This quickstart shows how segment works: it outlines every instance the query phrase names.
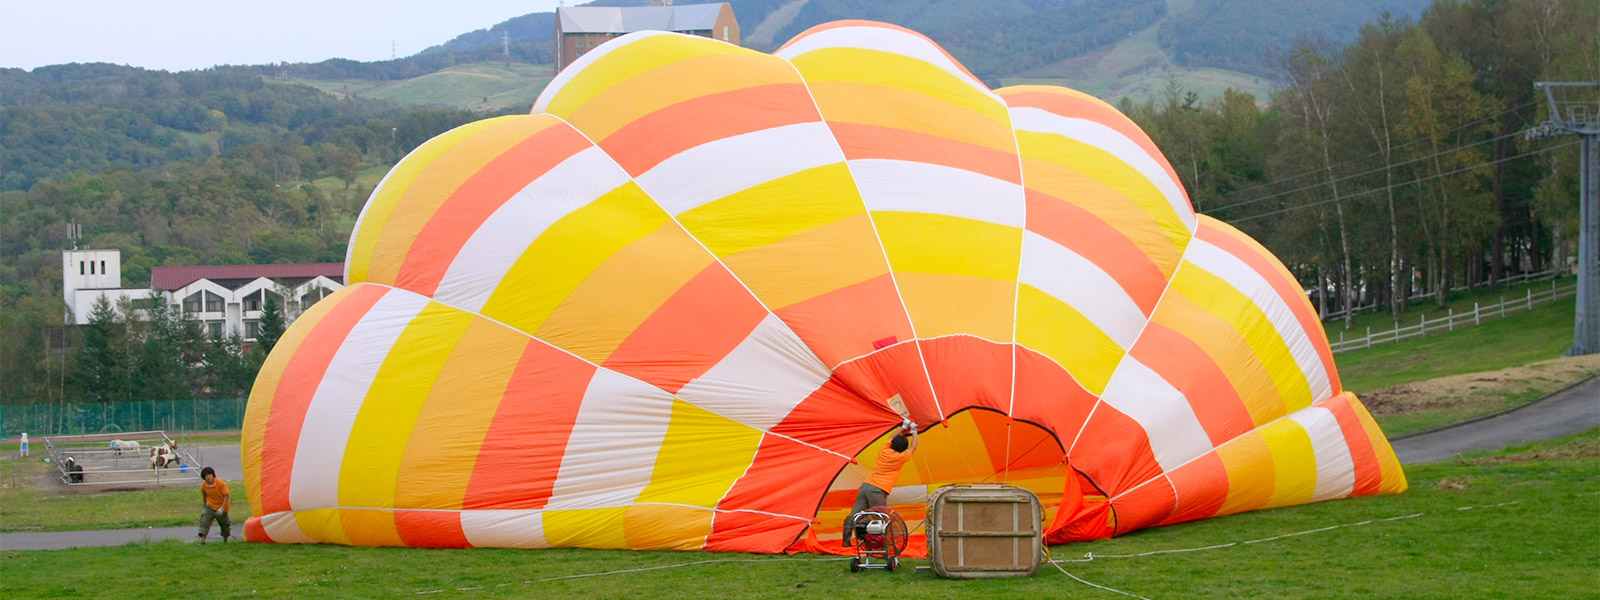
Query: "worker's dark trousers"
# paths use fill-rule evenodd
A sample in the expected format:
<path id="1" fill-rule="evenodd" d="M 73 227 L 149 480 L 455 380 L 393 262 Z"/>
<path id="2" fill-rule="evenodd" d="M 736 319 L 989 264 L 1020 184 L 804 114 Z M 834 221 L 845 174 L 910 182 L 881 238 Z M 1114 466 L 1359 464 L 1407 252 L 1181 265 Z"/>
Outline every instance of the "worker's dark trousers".
<path id="1" fill-rule="evenodd" d="M 871 484 L 863 483 L 859 489 L 857 498 L 851 513 L 845 521 L 843 542 L 849 545 L 855 532 L 854 521 L 855 514 L 874 508 L 887 507 L 887 492 Z"/>
<path id="2" fill-rule="evenodd" d="M 199 531 L 197 537 L 205 538 L 207 535 L 214 519 L 220 527 L 221 534 L 224 539 L 231 537 L 231 525 L 228 513 L 214 509 L 209 506 L 204 506 L 199 524 Z"/>

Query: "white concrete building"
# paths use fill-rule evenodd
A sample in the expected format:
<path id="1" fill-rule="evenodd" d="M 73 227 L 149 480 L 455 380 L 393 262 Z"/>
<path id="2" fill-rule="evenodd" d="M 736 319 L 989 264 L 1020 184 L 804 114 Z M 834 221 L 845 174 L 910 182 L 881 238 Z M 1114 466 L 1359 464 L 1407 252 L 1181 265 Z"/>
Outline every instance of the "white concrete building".
<path id="1" fill-rule="evenodd" d="M 218 338 L 237 333 L 247 342 L 255 340 L 267 295 L 277 296 L 285 314 L 285 324 L 291 322 L 311 304 L 344 287 L 344 264 L 338 263 L 153 267 L 151 275 L 151 289 L 120 289 L 120 252 L 116 250 L 85 250 L 64 252 L 63 290 L 73 324 L 87 324 L 89 312 L 98 298 L 104 297 L 114 304 L 127 297 L 136 309 L 154 295 L 198 322 L 209 335 Z"/>

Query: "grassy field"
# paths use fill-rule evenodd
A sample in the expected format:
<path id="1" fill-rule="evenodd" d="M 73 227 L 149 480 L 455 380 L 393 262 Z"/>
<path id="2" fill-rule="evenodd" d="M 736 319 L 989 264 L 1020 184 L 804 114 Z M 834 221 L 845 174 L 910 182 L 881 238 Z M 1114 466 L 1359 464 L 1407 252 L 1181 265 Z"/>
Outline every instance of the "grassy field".
<path id="1" fill-rule="evenodd" d="M 394 81 L 355 79 L 304 79 L 290 78 L 289 82 L 309 85 L 339 96 L 370 98 L 406 105 L 444 106 L 476 110 L 496 110 L 505 108 L 530 109 L 534 101 L 553 76 L 552 65 L 487 62 L 455 66 L 416 78 Z"/>
<path id="2" fill-rule="evenodd" d="M 1404 495 L 1346 500 L 1248 513 L 1137 532 L 1117 539 L 1053 547 L 1056 559 L 1079 560 L 1088 552 L 1103 556 L 1236 543 L 1337 526 L 1329 530 L 1206 551 L 1062 563 L 1065 569 L 1088 581 L 1152 598 L 1594 598 L 1600 554 L 1600 430 L 1582 435 L 1407 469 L 1413 488 Z M 96 596 L 135 598 L 191 594 L 202 581 L 207 597 L 312 597 L 383 598 L 433 592 L 446 597 L 679 597 L 958 598 L 1032 597 L 1123 598 L 1076 582 L 1049 566 L 1030 579 L 955 581 L 913 572 L 849 574 L 841 562 L 785 557 L 697 553 L 576 550 L 453 550 L 247 544 L 206 545 L 166 541 L 117 547 L 46 551 L 11 551 L 0 554 L 0 597 L 37 598 Z M 740 561 L 587 578 L 540 580 L 576 575 L 727 559 Z M 97 582 L 59 577 L 90 564 L 98 572 L 119 574 L 115 591 Z"/>
<path id="3" fill-rule="evenodd" d="M 1496 370 L 1559 357 L 1571 345 L 1575 300 L 1568 298 L 1505 319 L 1431 337 L 1415 339 L 1337 354 L 1335 358 L 1345 388 L 1360 394 L 1396 385 L 1451 375 Z"/>

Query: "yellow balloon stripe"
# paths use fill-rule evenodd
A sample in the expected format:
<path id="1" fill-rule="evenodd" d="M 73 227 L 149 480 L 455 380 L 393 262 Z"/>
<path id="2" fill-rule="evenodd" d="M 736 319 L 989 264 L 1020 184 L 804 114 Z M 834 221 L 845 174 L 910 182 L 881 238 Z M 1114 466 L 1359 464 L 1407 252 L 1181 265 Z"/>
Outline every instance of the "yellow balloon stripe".
<path id="1" fill-rule="evenodd" d="M 685 212 L 677 217 L 680 223 L 719 258 L 772 243 L 866 212 L 845 163 L 836 163 L 806 170 L 760 184 Z"/>
<path id="2" fill-rule="evenodd" d="M 600 549 L 630 549 L 624 526 L 624 516 L 630 508 L 624 507 L 545 511 L 542 516 L 545 537 L 552 547 L 578 547 Z"/>
<path id="3" fill-rule="evenodd" d="M 1285 405 L 1285 415 L 1310 405 L 1313 401 L 1308 381 L 1281 335 L 1262 311 L 1248 298 L 1225 281 L 1190 263 L 1176 275 L 1172 283 L 1173 289 L 1202 306 L 1209 312 L 1229 322 L 1241 335 L 1259 359 L 1276 386 Z"/>
<path id="4" fill-rule="evenodd" d="M 892 87 L 912 91 L 983 114 L 991 120 L 1002 123 L 1010 123 L 1006 105 L 942 68 L 910 56 L 870 49 L 847 47 L 832 47 L 815 50 L 794 58 L 790 61 L 803 73 L 807 81 L 814 85 L 826 82 L 850 82 Z"/>
<path id="5" fill-rule="evenodd" d="M 641 492 L 636 503 L 654 502 L 680 504 L 714 508 L 738 478 L 742 476 L 755 455 L 763 437 L 762 432 L 678 400 L 674 398 L 670 423 L 657 457 L 650 484 Z"/>
<path id="6" fill-rule="evenodd" d="M 1001 343 L 1010 343 L 1013 333 L 1012 312 L 1016 287 L 1015 282 L 958 274 L 936 273 L 896 273 L 895 278 L 918 337 L 925 338 L 956 334 L 966 334 Z"/>
<path id="7" fill-rule="evenodd" d="M 339 476 L 339 504 L 344 507 L 394 508 L 397 480 L 407 444 L 428 395 L 437 384 L 448 359 L 473 319 L 472 315 L 442 304 L 430 302 L 404 330 L 384 359 L 360 408 L 346 445 Z M 386 527 L 379 528 L 377 523 L 364 524 L 371 534 L 386 538 L 394 526 L 391 518 Z M 393 544 L 400 544 L 398 533 L 393 532 Z"/>
<path id="8" fill-rule="evenodd" d="M 797 73 L 781 60 L 768 54 L 710 54 L 685 58 L 677 62 L 664 64 L 619 82 L 614 86 L 602 91 L 591 100 L 568 113 L 553 113 L 562 116 L 592 139 L 599 141 L 641 118 L 661 109 L 696 98 L 763 85 L 786 83 L 801 83 Z M 709 41 L 701 46 L 714 46 Z"/>
<path id="9" fill-rule="evenodd" d="M 1074 308 L 1030 285 L 1022 284 L 1017 299 L 1017 341 L 1023 346 L 1046 355 L 1060 365 L 1091 393 L 1101 395 L 1125 350 Z"/>
<path id="10" fill-rule="evenodd" d="M 1274 422 L 1259 430 L 1271 451 L 1274 471 L 1274 492 L 1262 508 L 1302 504 L 1310 501 L 1317 486 L 1317 467 L 1313 445 L 1307 432 L 1301 425 L 1292 419 L 1285 418 Z"/>
<path id="11" fill-rule="evenodd" d="M 626 81 L 662 66 L 700 56 L 715 55 L 759 55 L 756 51 L 729 44 L 713 42 L 692 36 L 666 34 L 650 36 L 619 43 L 614 47 L 608 48 L 603 60 L 596 60 L 578 72 L 555 92 L 545 112 L 558 115 L 570 115 L 592 99 Z"/>
<path id="12" fill-rule="evenodd" d="M 1217 512 L 1217 516 L 1255 510 L 1262 507 L 1272 498 L 1276 488 L 1276 470 L 1270 445 L 1259 429 L 1235 439 L 1217 448 L 1215 452 L 1222 461 L 1228 477 L 1226 499 Z"/>
<path id="13" fill-rule="evenodd" d="M 854 82 L 812 82 L 808 80 L 808 85 L 825 119 L 831 122 L 852 123 L 913 131 L 1011 153 L 1015 153 L 1016 145 L 1007 120 L 997 120 L 989 114 L 942 100 L 916 91 L 870 83 Z"/>
<path id="14" fill-rule="evenodd" d="M 1169 276 L 1190 237 L 1187 227 L 1157 188 L 1140 173 L 1108 152 L 1060 135 L 1017 130 L 1016 136 L 1024 157 L 1025 180 L 1028 187 L 1072 203 L 1098 216 L 1130 238 Z"/>
<path id="15" fill-rule="evenodd" d="M 635 184 L 630 181 L 552 224 L 523 254 L 508 271 L 483 308 L 482 313 L 531 335 L 539 330 L 545 321 L 582 281 L 604 262 L 623 248 L 668 223 L 671 219 Z"/>
<path id="16" fill-rule="evenodd" d="M 1022 232 L 1019 228 L 939 214 L 895 211 L 873 211 L 873 215 L 892 269 L 898 272 L 969 275 L 976 277 L 1015 281 L 1020 260 Z"/>
<path id="17" fill-rule="evenodd" d="M 784 238 L 775 242 L 730 254 L 723 258 L 724 264 L 768 307 L 775 310 L 889 273 L 868 214 L 864 212 Z"/>
<path id="18" fill-rule="evenodd" d="M 713 259 L 691 238 L 675 225 L 668 224 L 620 249 L 581 281 L 538 328 L 537 337 L 597 364 L 602 363 L 648 317 L 691 279 L 712 263 Z"/>
<path id="19" fill-rule="evenodd" d="M 474 471 L 477 456 L 508 384 L 529 341 L 525 335 L 485 319 L 474 317 L 450 355 L 419 413 L 411 435 L 406 441 L 395 492 L 395 506 L 428 509 L 460 509 Z"/>

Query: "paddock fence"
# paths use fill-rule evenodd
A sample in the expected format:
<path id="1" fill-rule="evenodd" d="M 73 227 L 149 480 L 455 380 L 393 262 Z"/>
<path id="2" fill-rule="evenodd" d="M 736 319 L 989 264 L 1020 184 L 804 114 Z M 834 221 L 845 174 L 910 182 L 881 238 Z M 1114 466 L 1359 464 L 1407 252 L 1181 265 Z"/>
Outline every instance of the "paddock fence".
<path id="1" fill-rule="evenodd" d="M 1361 337 L 1347 337 L 1345 332 L 1339 331 L 1337 340 L 1329 338 L 1332 352 L 1336 354 L 1347 351 L 1366 348 L 1474 326 L 1520 312 L 1526 312 L 1538 306 L 1576 295 L 1577 282 L 1562 286 L 1553 281 L 1550 288 L 1538 290 L 1529 287 L 1524 295 L 1502 296 L 1499 303 L 1487 305 L 1475 301 L 1472 310 L 1457 312 L 1452 307 L 1444 314 L 1431 317 L 1425 313 L 1419 316 L 1419 323 L 1374 333 L 1369 326 Z"/>

